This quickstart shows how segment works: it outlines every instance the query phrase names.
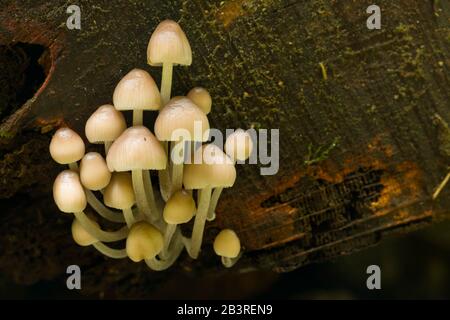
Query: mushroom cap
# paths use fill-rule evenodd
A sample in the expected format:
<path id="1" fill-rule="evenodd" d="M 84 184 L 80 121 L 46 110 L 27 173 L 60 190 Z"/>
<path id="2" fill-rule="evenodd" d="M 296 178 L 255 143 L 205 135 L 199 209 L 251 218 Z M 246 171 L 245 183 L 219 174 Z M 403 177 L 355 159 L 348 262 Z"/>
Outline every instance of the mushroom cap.
<path id="1" fill-rule="evenodd" d="M 83 141 L 79 135 L 74 131 L 69 128 L 65 127 L 57 130 L 53 136 L 49 146 L 49 150 L 52 157 L 57 163 L 62 164 L 68 164 L 76 162 L 82 158 L 84 154 L 85 150 L 85 145 Z"/>
<path id="2" fill-rule="evenodd" d="M 85 128 L 85 134 L 87 138 L 90 143 L 101 143 L 114 141 L 126 128 L 126 122 L 123 114 L 111 105 L 102 105 L 90 116 L 86 123 Z"/>
<path id="3" fill-rule="evenodd" d="M 168 200 L 165 205 L 163 212 L 163 216 L 165 221 L 169 224 L 179 224 L 186 223 L 192 219 L 196 210 L 196 206 L 194 200 L 190 194 L 183 190 L 179 190 L 172 195 Z"/>
<path id="4" fill-rule="evenodd" d="M 212 103 L 212 99 L 209 93 L 205 88 L 199 87 L 195 87 L 189 91 L 187 95 L 187 97 L 197 105 L 205 114 L 209 114 L 211 110 Z"/>
<path id="5" fill-rule="evenodd" d="M 180 65 L 191 65 L 192 61 L 192 51 L 188 40 L 184 32 L 179 25 L 179 24 L 171 20 L 165 20 L 158 24 L 150 39 L 147 50 L 147 62 L 152 66 L 160 66 L 164 63 L 170 63 Z"/>
<path id="6" fill-rule="evenodd" d="M 183 179 L 183 183 L 186 189 L 202 189 L 206 187 L 221 187 L 225 188 L 230 187 L 234 184 L 236 177 L 236 170 L 233 162 L 220 148 L 213 144 L 207 144 L 197 149 L 194 155 L 193 163 L 184 165 Z M 195 162 L 200 161 L 200 164 Z"/>
<path id="7" fill-rule="evenodd" d="M 143 126 L 134 126 L 125 130 L 119 138 L 114 141 L 110 148 L 106 159 L 108 167 L 110 171 L 149 170 L 161 170 L 166 168 L 167 156 L 161 144 L 149 130 Z"/>
<path id="8" fill-rule="evenodd" d="M 204 112 L 199 108 L 189 99 L 185 97 L 173 97 L 168 103 L 160 112 L 155 122 L 154 130 L 157 138 L 161 141 L 179 141 L 182 134 L 183 140 L 190 141 L 206 141 L 208 137 L 207 133 L 209 129 L 209 122 Z"/>
<path id="9" fill-rule="evenodd" d="M 70 170 L 64 170 L 57 176 L 54 182 L 53 187 L 53 194 L 54 200 L 60 211 L 67 213 L 81 212 L 86 208 L 87 202 L 85 193 L 80 181 L 78 173 L 74 171 Z"/>
<path id="10" fill-rule="evenodd" d="M 229 229 L 224 229 L 217 235 L 214 241 L 213 246 L 215 253 L 220 256 L 230 258 L 235 258 L 239 255 L 241 247 L 239 238 L 233 230 Z"/>
<path id="11" fill-rule="evenodd" d="M 102 156 L 102 155 L 96 152 L 90 152 L 85 154 L 81 161 L 80 166 L 80 180 L 84 187 L 91 190 L 100 190 L 104 188 L 109 184 L 111 177 L 111 173 L 108 168 L 106 162 Z"/>
<path id="12" fill-rule="evenodd" d="M 110 181 L 108 185 L 105 189 L 103 195 L 105 204 L 110 207 L 122 210 L 131 208 L 135 202 L 135 196 L 133 187 L 132 180 L 130 173 L 126 172 L 114 172 L 111 177 Z"/>
<path id="13" fill-rule="evenodd" d="M 83 246 L 89 246 L 99 241 L 99 240 L 94 237 L 85 230 L 81 224 L 77 219 L 74 219 L 71 228 L 72 236 L 74 240 L 78 245 Z M 98 223 L 94 221 L 90 221 L 98 227 L 99 227 Z"/>
<path id="14" fill-rule="evenodd" d="M 157 254 L 161 252 L 164 243 L 163 236 L 160 231 L 150 224 L 146 222 L 142 221 L 133 225 L 130 230 L 128 237 L 126 241 L 126 251 L 128 256 L 132 261 L 137 262 L 141 261 L 145 259 L 149 259 L 154 258 Z"/>
<path id="15" fill-rule="evenodd" d="M 253 142 L 251 137 L 249 133 L 241 129 L 237 129 L 237 130 L 228 136 L 226 140 L 225 146 L 225 150 L 227 154 L 231 159 L 244 161 L 249 158 L 253 150 Z"/>
<path id="16" fill-rule="evenodd" d="M 114 107 L 118 110 L 159 110 L 161 106 L 161 100 L 160 93 L 156 84 L 148 72 L 140 69 L 133 69 L 121 79 L 114 90 L 113 99 Z"/>

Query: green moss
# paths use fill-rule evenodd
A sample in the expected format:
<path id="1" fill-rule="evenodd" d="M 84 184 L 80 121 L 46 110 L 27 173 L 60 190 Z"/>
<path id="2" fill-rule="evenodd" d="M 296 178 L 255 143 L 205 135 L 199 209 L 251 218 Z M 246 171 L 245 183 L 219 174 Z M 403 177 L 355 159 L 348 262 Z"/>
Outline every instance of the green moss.
<path id="1" fill-rule="evenodd" d="M 317 148 L 314 151 L 312 144 L 309 144 L 308 149 L 308 153 L 306 157 L 305 156 L 304 164 L 308 166 L 312 165 L 327 159 L 331 151 L 338 145 L 339 139 L 340 138 L 335 138 L 333 142 L 330 144 L 326 145 L 322 145 Z"/>

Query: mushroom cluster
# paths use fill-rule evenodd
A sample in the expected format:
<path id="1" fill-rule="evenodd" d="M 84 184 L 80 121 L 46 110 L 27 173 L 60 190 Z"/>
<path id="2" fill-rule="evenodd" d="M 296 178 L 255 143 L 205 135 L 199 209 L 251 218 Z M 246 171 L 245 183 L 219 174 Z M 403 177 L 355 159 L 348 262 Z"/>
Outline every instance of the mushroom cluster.
<path id="1" fill-rule="evenodd" d="M 201 248 L 205 223 L 214 219 L 216 207 L 223 188 L 232 187 L 236 178 L 235 161 L 249 158 L 253 147 L 250 135 L 245 131 L 240 129 L 229 135 L 225 143 L 225 152 L 215 145 L 208 142 L 210 129 L 207 114 L 211 111 L 212 99 L 207 90 L 199 87 L 193 89 L 184 97 L 171 97 L 172 73 L 173 65 L 190 65 L 192 61 L 191 48 L 185 34 L 176 22 L 167 20 L 160 23 L 151 36 L 147 51 L 148 65 L 162 67 L 161 91 L 148 72 L 134 68 L 119 81 L 113 95 L 113 105 L 101 105 L 88 119 L 85 126 L 85 135 L 90 144 L 104 144 L 105 157 L 97 152 L 86 152 L 83 139 L 74 131 L 66 127 L 56 130 L 50 144 L 50 154 L 57 163 L 70 166 L 56 177 L 53 187 L 53 197 L 60 212 L 73 214 L 72 235 L 76 243 L 82 246 L 92 246 L 106 256 L 118 259 L 127 257 L 136 262 L 144 261 L 153 270 L 164 270 L 174 264 L 184 248 L 193 259 L 198 259 Z M 225 267 L 232 267 L 241 255 L 241 244 L 234 230 L 224 229 L 217 235 L 213 247 Z M 93 217 L 83 213 L 88 205 L 102 218 L 119 225 L 114 232 L 103 230 L 99 224 L 99 217 Z M 154 125 L 154 133 L 145 126 L 143 119 L 144 111 L 159 111 Z M 187 223 L 194 219 L 191 237 L 184 237 L 179 226 Z M 159 191 L 154 193 L 150 170 L 157 171 Z M 132 126 L 127 128 L 126 121 L 121 111 L 133 111 Z M 118 245 L 111 247 L 106 243 L 123 241 L 121 250 Z"/>

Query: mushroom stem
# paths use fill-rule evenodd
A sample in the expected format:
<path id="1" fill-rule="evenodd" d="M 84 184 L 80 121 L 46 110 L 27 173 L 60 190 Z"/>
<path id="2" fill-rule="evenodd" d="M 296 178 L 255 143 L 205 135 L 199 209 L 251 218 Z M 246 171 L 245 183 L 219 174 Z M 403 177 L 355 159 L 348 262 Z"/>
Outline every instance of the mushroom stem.
<path id="1" fill-rule="evenodd" d="M 143 110 L 133 110 L 133 126 L 138 126 L 143 124 Z"/>
<path id="2" fill-rule="evenodd" d="M 161 254 L 161 258 L 163 259 L 167 259 L 169 256 L 169 248 L 172 238 L 175 233 L 177 229 L 177 225 L 175 224 L 167 224 L 166 229 L 164 235 L 164 246 Z"/>
<path id="3" fill-rule="evenodd" d="M 106 219 L 112 222 L 121 223 L 125 222 L 124 218 L 118 213 L 115 213 L 115 212 L 108 209 L 98 200 L 91 190 L 84 188 L 84 189 L 86 196 L 87 201 L 92 208 L 101 216 Z M 70 169 L 78 172 L 79 171 L 77 163 L 74 162 L 69 164 Z"/>
<path id="4" fill-rule="evenodd" d="M 161 96 L 163 104 L 164 106 L 170 99 L 171 93 L 172 77 L 173 69 L 173 65 L 174 64 L 165 62 L 162 67 L 161 91 Z"/>
<path id="5" fill-rule="evenodd" d="M 170 196 L 170 187 L 171 189 L 170 182 L 170 177 L 168 167 L 167 165 L 166 169 L 160 170 L 158 172 L 159 179 L 160 191 L 162 198 L 166 203 Z M 166 155 L 168 154 L 168 150 L 169 148 L 168 143 L 170 142 L 165 141 L 164 140 L 163 145 Z"/>
<path id="6" fill-rule="evenodd" d="M 93 245 L 99 252 L 108 257 L 115 259 L 119 259 L 126 258 L 127 254 L 125 249 L 113 249 L 101 242 L 97 242 L 93 244 Z"/>
<path id="7" fill-rule="evenodd" d="M 126 238 L 129 231 L 127 227 L 123 227 L 116 231 L 110 232 L 104 231 L 100 229 L 82 212 L 73 213 L 77 219 L 80 223 L 83 228 L 91 235 L 100 241 L 107 242 L 112 242 L 121 240 Z"/>
<path id="8" fill-rule="evenodd" d="M 146 189 L 145 191 L 144 183 L 143 170 L 132 170 L 132 178 L 133 188 L 135 193 L 137 206 L 142 214 L 146 217 L 148 221 L 153 222 L 157 219 L 155 217 L 152 213 L 149 204 L 147 200 Z"/>
<path id="9" fill-rule="evenodd" d="M 199 190 L 200 194 L 197 213 L 196 213 L 194 225 L 190 241 L 186 241 L 185 245 L 190 257 L 197 260 L 201 247 L 206 219 L 207 215 L 212 191 L 211 187 L 206 187 L 205 189 Z"/>
<path id="10" fill-rule="evenodd" d="M 156 221 L 157 220 L 161 217 L 160 211 L 156 205 L 156 203 L 154 195 L 153 188 L 151 180 L 150 173 L 148 170 L 144 170 L 142 174 L 143 174 L 143 178 L 144 188 L 148 204 L 149 204 L 152 215 Z"/>
<path id="11" fill-rule="evenodd" d="M 215 210 L 219 199 L 223 189 L 222 187 L 218 187 L 217 189 L 216 187 L 212 194 L 207 217 L 207 221 L 211 221 L 215 220 L 216 216 Z"/>
<path id="12" fill-rule="evenodd" d="M 105 141 L 104 143 L 105 153 L 107 156 L 110 146 L 112 145 L 112 141 Z"/>
<path id="13" fill-rule="evenodd" d="M 175 142 L 172 148 L 172 153 L 174 149 L 175 150 L 180 149 L 179 154 L 180 160 L 181 158 L 181 163 L 177 163 L 178 161 L 174 162 L 171 155 L 170 160 L 170 162 L 172 166 L 171 169 L 171 176 L 172 174 L 171 183 L 171 194 L 174 194 L 176 191 L 181 190 L 182 186 L 183 173 L 184 153 L 184 140 L 180 140 L 180 141 Z"/>
<path id="14" fill-rule="evenodd" d="M 221 256 L 221 261 L 224 267 L 229 268 L 233 267 L 240 258 L 242 255 L 243 254 L 239 254 L 236 258 L 222 257 Z"/>
<path id="15" fill-rule="evenodd" d="M 177 259 L 181 253 L 183 249 L 183 244 L 180 238 L 182 234 L 178 233 L 177 232 L 175 240 L 173 243 L 173 248 L 168 252 L 168 256 L 164 259 L 159 259 L 155 257 L 151 259 L 146 259 L 145 261 L 148 267 L 153 270 L 156 271 L 162 271 L 168 269 Z"/>
<path id="16" fill-rule="evenodd" d="M 126 222 L 128 228 L 132 228 L 130 227 L 135 223 L 135 219 L 131 208 L 127 209 L 124 209 L 123 211 L 123 215 L 124 219 Z"/>

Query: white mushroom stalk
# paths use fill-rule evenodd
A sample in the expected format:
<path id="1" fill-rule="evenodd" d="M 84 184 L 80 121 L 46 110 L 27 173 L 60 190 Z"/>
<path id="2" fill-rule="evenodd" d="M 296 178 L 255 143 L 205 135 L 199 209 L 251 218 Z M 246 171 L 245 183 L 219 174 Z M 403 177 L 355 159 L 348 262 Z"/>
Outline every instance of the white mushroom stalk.
<path id="1" fill-rule="evenodd" d="M 104 104 L 97 108 L 87 120 L 84 130 L 87 139 L 91 144 L 101 145 L 103 150 L 86 153 L 84 141 L 77 133 L 66 127 L 56 131 L 50 143 L 50 154 L 57 163 L 69 166 L 70 170 L 64 170 L 56 178 L 53 187 L 53 196 L 58 209 L 73 216 L 72 236 L 77 245 L 93 247 L 102 254 L 113 259 L 129 258 L 133 262 L 145 263 L 152 271 L 164 271 L 174 264 L 185 248 L 191 258 L 197 259 L 200 255 L 206 223 L 214 219 L 217 205 L 224 188 L 232 187 L 236 178 L 235 164 L 247 159 L 252 152 L 253 145 L 248 133 L 240 129 L 227 138 L 224 151 L 214 144 L 201 145 L 208 140 L 210 127 L 207 115 L 211 112 L 212 100 L 210 93 L 202 87 L 194 87 L 185 96 L 171 97 L 173 67 L 177 65 L 190 65 L 192 61 L 191 47 L 184 32 L 176 22 L 167 19 L 157 26 L 150 39 L 147 50 L 147 62 L 152 66 L 163 67 L 160 92 L 151 75 L 145 70 L 133 69 L 120 80 L 113 91 L 113 104 Z M 214 250 L 221 258 L 224 267 L 232 267 L 242 255 L 240 241 L 235 232 L 226 228 L 218 234 L 214 242 Z M 159 111 L 153 127 L 153 134 L 144 123 L 144 111 Z M 98 217 L 119 224 L 112 232 L 102 227 Z M 133 111 L 132 127 L 128 127 L 122 111 Z M 186 231 L 187 225 L 194 218 L 190 239 L 183 237 L 181 230 Z M 153 187 L 151 170 L 158 171 L 158 186 Z M 110 243 L 126 240 L 125 248 Z M 99 215 L 91 216 L 92 212 L 86 209 L 88 204 Z M 186 145 L 199 148 L 188 153 Z M 196 189 L 197 199 L 192 198 Z"/>

